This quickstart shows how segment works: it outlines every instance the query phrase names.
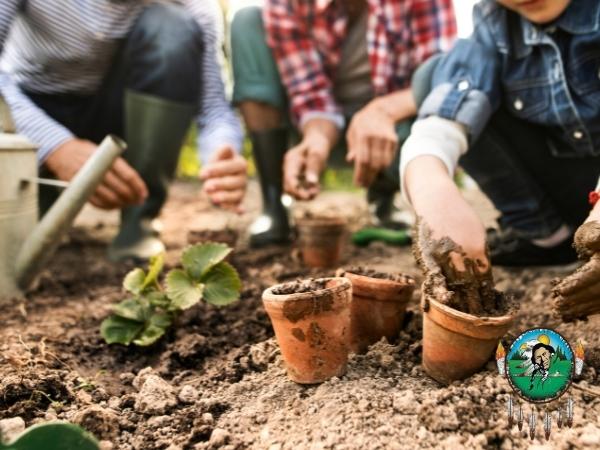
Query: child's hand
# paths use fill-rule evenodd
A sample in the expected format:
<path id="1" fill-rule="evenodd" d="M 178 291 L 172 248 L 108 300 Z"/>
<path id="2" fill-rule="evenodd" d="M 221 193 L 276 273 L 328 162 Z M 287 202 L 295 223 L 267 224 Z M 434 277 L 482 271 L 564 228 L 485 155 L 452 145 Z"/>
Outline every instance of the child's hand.
<path id="1" fill-rule="evenodd" d="M 454 251 L 449 254 L 456 270 L 465 271 L 464 256 L 475 262 L 480 272 L 485 273 L 489 267 L 489 263 L 486 253 L 486 234 L 484 226 L 475 212 L 462 196 L 440 159 L 433 156 L 422 156 L 410 162 L 405 173 L 406 179 L 405 185 L 419 219 L 431 230 L 431 238 L 438 240 L 446 236 L 462 249 L 462 253 Z"/>

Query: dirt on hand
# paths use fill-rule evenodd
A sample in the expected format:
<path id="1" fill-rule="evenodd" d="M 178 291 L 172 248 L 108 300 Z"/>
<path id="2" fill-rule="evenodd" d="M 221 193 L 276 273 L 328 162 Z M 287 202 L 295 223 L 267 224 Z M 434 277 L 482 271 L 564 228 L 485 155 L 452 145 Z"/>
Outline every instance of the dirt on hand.
<path id="1" fill-rule="evenodd" d="M 417 235 L 413 245 L 413 253 L 425 276 L 424 294 L 438 301 L 459 311 L 478 316 L 499 316 L 506 315 L 518 306 L 509 298 L 497 290 L 496 291 L 491 266 L 482 273 L 478 262 L 466 257 L 462 248 L 448 237 L 437 239 L 433 238 L 431 229 L 422 220 L 418 220 L 416 225 Z M 458 270 L 454 265 L 451 259 L 453 252 L 461 255 L 466 270 Z"/>

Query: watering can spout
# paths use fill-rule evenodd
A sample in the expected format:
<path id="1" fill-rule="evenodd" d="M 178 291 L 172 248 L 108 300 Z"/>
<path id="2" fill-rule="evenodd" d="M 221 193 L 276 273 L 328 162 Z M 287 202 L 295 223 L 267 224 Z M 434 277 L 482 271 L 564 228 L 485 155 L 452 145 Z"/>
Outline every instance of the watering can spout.
<path id="1" fill-rule="evenodd" d="M 47 212 L 23 244 L 16 260 L 15 273 L 18 286 L 24 290 L 29 287 L 37 274 L 51 256 L 58 245 L 63 234 L 70 226 L 115 160 L 126 148 L 125 142 L 113 135 L 109 135 L 102 142 L 97 150 L 70 182 L 66 189 Z"/>

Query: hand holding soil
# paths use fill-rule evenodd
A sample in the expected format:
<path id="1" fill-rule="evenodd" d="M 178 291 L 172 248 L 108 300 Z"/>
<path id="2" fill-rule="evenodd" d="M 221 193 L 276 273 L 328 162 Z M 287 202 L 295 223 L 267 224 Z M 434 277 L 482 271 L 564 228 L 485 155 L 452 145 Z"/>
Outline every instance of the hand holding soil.
<path id="1" fill-rule="evenodd" d="M 588 262 L 555 286 L 553 292 L 557 300 L 555 307 L 558 314 L 566 321 L 577 319 L 600 313 L 600 221 L 593 220 L 587 222 L 580 226 L 575 235 L 574 245 L 581 259 Z"/>
<path id="2" fill-rule="evenodd" d="M 448 237 L 437 239 L 433 237 L 433 232 L 425 222 L 420 219 L 417 224 L 413 250 L 416 259 L 424 272 L 426 277 L 423 287 L 424 292 L 442 303 L 462 312 L 480 316 L 498 315 L 500 295 L 494 288 L 493 276 L 487 259 L 473 259 L 466 254 L 461 246 Z"/>

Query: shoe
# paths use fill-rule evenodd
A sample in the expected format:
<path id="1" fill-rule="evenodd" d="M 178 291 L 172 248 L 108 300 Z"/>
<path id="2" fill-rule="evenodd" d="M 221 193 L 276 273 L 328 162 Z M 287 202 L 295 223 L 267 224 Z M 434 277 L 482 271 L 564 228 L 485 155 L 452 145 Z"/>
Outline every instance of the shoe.
<path id="1" fill-rule="evenodd" d="M 259 177 L 263 203 L 263 213 L 250 225 L 250 247 L 257 248 L 275 244 L 286 244 L 290 242 L 290 230 L 287 209 L 282 202 L 283 186 L 283 164 L 284 156 L 288 146 L 288 129 L 283 127 L 274 129 L 251 133 L 251 139 L 253 147 L 253 155 Z"/>
<path id="2" fill-rule="evenodd" d="M 149 192 L 148 198 L 142 205 L 129 207 L 122 210 L 120 231 L 109 248 L 108 255 L 112 261 L 121 261 L 127 259 L 133 259 L 137 261 L 144 261 L 165 250 L 164 244 L 160 241 L 158 229 L 153 221 L 158 215 L 167 198 L 168 187 L 176 169 L 181 147 L 189 129 L 190 123 L 196 112 L 196 105 L 176 102 L 150 95 L 128 90 L 125 93 L 125 135 L 128 146 L 124 156 L 129 163 L 140 175 L 146 184 Z"/>
<path id="3" fill-rule="evenodd" d="M 492 265 L 503 266 L 539 266 L 562 265 L 573 263 L 577 260 L 577 255 L 571 244 L 572 238 L 568 238 L 559 244 L 553 247 L 541 247 L 536 245 L 532 242 L 530 237 L 527 237 L 513 229 L 500 230 L 492 229 L 487 229 L 487 238 L 490 255 L 490 260 Z"/>

